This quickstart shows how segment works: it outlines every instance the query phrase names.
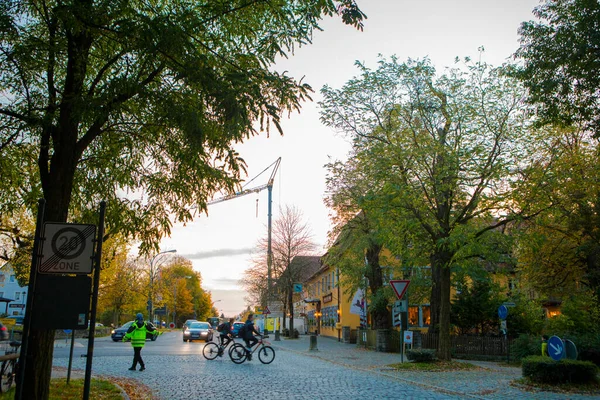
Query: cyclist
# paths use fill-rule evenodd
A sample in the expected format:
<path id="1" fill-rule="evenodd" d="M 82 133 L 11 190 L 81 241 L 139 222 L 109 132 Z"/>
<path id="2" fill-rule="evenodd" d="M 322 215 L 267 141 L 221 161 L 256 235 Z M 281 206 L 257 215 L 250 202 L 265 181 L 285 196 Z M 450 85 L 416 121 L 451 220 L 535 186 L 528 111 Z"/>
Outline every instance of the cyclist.
<path id="1" fill-rule="evenodd" d="M 260 335 L 260 332 L 257 331 L 254 325 L 254 314 L 249 314 L 247 320 L 242 328 L 243 332 L 243 336 L 242 337 L 246 344 L 247 353 L 248 355 L 248 359 L 251 360 L 252 358 L 251 352 L 253 346 L 259 341 L 254 337 L 254 333 Z"/>
<path id="2" fill-rule="evenodd" d="M 221 324 L 217 327 L 217 331 L 219 332 L 219 337 L 221 346 L 224 348 L 233 340 L 232 337 L 233 337 L 231 333 L 233 325 L 234 319 L 230 318 L 228 322 L 225 322 Z M 222 353 L 219 355 L 222 356 Z"/>

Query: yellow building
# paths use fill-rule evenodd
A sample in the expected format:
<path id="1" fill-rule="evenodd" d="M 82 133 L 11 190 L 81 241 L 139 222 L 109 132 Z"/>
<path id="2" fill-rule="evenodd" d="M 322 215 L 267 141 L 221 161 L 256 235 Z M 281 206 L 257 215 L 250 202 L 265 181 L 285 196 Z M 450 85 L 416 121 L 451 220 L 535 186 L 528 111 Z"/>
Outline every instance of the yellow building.
<path id="1" fill-rule="evenodd" d="M 339 275 L 339 270 L 333 268 L 327 265 L 323 265 L 320 269 L 309 278 L 304 284 L 303 300 L 306 305 L 306 315 L 308 322 L 308 332 L 316 332 L 321 335 L 330 337 L 341 338 L 341 326 L 349 326 L 355 328 L 360 325 L 360 315 L 352 308 L 351 299 L 347 298 L 339 284 L 343 277 Z"/>

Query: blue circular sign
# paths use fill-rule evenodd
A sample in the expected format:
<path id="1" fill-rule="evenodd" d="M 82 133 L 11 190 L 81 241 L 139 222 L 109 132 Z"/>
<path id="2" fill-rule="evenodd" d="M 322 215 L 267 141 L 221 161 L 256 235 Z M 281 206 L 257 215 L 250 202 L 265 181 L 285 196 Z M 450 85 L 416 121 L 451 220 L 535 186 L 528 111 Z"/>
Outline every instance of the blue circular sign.
<path id="1" fill-rule="evenodd" d="M 551 358 L 556 361 L 560 361 L 564 356 L 565 350 L 564 352 L 564 347 L 565 347 L 563 342 L 560 337 L 555 336 L 551 336 L 548 341 L 548 353 Z"/>
<path id="2" fill-rule="evenodd" d="M 72 330 L 71 329 L 65 329 L 62 331 L 66 334 L 68 334 L 72 333 Z"/>
<path id="3" fill-rule="evenodd" d="M 506 306 L 502 305 L 498 308 L 498 315 L 501 320 L 506 320 L 508 314 L 508 310 Z"/>

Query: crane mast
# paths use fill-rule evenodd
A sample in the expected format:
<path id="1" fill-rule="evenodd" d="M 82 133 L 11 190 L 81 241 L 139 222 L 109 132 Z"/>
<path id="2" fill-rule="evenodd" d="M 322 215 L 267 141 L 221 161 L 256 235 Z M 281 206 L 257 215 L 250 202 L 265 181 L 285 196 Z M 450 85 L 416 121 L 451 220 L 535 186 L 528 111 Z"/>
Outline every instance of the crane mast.
<path id="1" fill-rule="evenodd" d="M 272 193 L 274 180 L 281 162 L 281 156 L 279 158 L 243 186 L 239 192 L 214 199 L 208 202 L 207 205 L 210 205 L 230 200 L 248 195 L 254 193 L 258 193 L 265 189 L 268 191 L 268 222 L 267 253 L 267 302 L 271 300 L 272 274 Z M 272 168 L 272 170 L 267 184 L 246 188 L 251 183 L 264 173 Z"/>

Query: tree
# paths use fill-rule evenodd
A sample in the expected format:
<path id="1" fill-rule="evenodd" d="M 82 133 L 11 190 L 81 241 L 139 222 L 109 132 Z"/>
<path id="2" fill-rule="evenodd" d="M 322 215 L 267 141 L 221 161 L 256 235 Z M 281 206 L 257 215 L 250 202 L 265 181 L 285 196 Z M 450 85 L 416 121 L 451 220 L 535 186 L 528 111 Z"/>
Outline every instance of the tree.
<path id="1" fill-rule="evenodd" d="M 0 128 L 0 160 L 10 160 L 8 166 L 2 165 L 2 185 L 5 177 L 34 164 L 38 172 L 27 177 L 27 189 L 19 203 L 34 207 L 28 193 L 42 193 L 46 201 L 45 221 L 65 222 L 77 211 L 77 220 L 92 222 L 98 199 L 108 200 L 107 231 L 140 239 L 142 253 L 158 246 L 159 239 L 170 232 L 172 220 L 189 221 L 193 205 L 205 211 L 207 198 L 220 189 L 233 191 L 245 166 L 232 146 L 274 123 L 279 131 L 282 112 L 299 109 L 301 101 L 309 96 L 310 87 L 272 69 L 276 57 L 292 52 L 295 46 L 310 42 L 321 17 L 338 13 L 344 22 L 361 29 L 364 16 L 352 0 L 302 0 L 292 3 L 254 0 L 242 3 L 235 1 L 188 2 L 173 0 L 153 4 L 134 1 L 83 1 L 22 0 L 0 3 Z M 54 332 L 34 329 L 30 337 L 32 359 L 26 362 L 24 398 L 48 399 Z"/>
<path id="2" fill-rule="evenodd" d="M 461 334 L 466 334 L 476 332 L 482 335 L 492 332 L 496 332 L 498 323 L 497 311 L 502 302 L 497 290 L 489 280 L 476 280 L 473 282 L 462 282 L 459 286 L 459 291 L 451 305 L 451 322 L 457 327 Z"/>
<path id="3" fill-rule="evenodd" d="M 528 89 L 529 101 L 540 106 L 539 113 L 543 122 L 559 123 L 565 126 L 577 125 L 589 130 L 596 136 L 600 136 L 600 77 L 598 73 L 600 66 L 600 37 L 598 33 L 600 17 L 600 3 L 595 0 L 546 0 L 542 5 L 534 9 L 534 14 L 539 20 L 525 22 L 520 26 L 521 46 L 514 55 L 525 63 L 518 75 Z"/>
<path id="4" fill-rule="evenodd" d="M 270 300 L 282 301 L 284 315 L 289 314 L 289 329 L 293 332 L 293 284 L 298 281 L 307 264 L 303 262 L 292 262 L 297 256 L 308 255 L 316 248 L 309 225 L 305 222 L 302 212 L 295 207 L 287 205 L 280 209 L 280 216 L 274 220 L 272 230 L 272 272 L 275 283 L 273 293 L 268 293 L 266 274 L 267 270 L 267 237 L 261 238 L 258 245 L 253 267 L 245 271 L 242 283 L 256 304 L 266 305 Z M 284 318 L 284 328 L 286 327 Z"/>
<path id="5" fill-rule="evenodd" d="M 382 263 L 387 264 L 381 255 L 384 244 L 380 230 L 376 211 L 372 212 L 370 200 L 380 194 L 380 189 L 368 178 L 372 172 L 369 164 L 351 156 L 347 162 L 333 162 L 328 164 L 327 189 L 325 201 L 326 205 L 333 210 L 332 219 L 335 228 L 329 233 L 331 246 L 326 256 L 325 262 L 338 268 L 344 275 L 345 294 L 352 296 L 358 288 L 370 288 L 369 309 L 373 318 L 372 328 L 377 329 L 389 329 L 390 321 L 387 310 L 390 291 L 385 289 Z"/>
<path id="6" fill-rule="evenodd" d="M 431 308 L 432 312 L 432 330 L 439 332 L 438 358 L 450 359 L 450 304 L 451 268 L 460 264 L 465 259 L 479 257 L 479 246 L 486 235 L 511 221 L 529 216 L 531 212 L 526 201 L 521 202 L 519 209 L 513 207 L 513 184 L 523 179 L 522 166 L 530 153 L 532 137 L 521 100 L 525 91 L 515 80 L 507 77 L 504 69 L 467 61 L 463 68 L 449 69 L 439 75 L 428 60 L 399 63 L 395 57 L 390 60 L 381 59 L 375 71 L 357 62 L 361 75 L 348 81 L 341 90 L 323 87 L 322 122 L 351 137 L 354 144 L 353 158 L 368 166 L 368 186 L 379 189 L 377 195 L 369 199 L 379 211 L 379 220 L 393 219 L 396 233 L 408 230 L 418 230 L 413 236 L 427 240 L 419 248 L 426 248 L 432 270 Z"/>

